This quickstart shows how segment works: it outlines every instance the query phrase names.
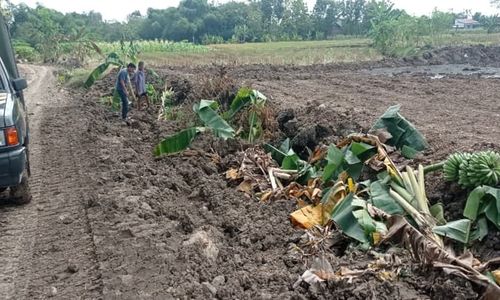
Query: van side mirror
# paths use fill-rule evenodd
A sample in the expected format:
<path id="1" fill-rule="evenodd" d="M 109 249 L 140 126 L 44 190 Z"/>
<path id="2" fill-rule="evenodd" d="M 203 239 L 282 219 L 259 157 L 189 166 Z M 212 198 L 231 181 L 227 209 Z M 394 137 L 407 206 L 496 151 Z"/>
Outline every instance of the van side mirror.
<path id="1" fill-rule="evenodd" d="M 13 86 L 15 90 L 15 91 L 19 92 L 27 88 L 27 83 L 26 79 L 22 78 L 17 78 L 12 81 Z"/>

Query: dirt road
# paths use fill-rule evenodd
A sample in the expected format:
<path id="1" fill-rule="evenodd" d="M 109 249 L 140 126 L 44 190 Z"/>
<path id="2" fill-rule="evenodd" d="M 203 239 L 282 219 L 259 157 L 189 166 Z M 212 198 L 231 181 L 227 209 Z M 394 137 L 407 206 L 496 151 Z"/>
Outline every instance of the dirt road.
<path id="1" fill-rule="evenodd" d="M 6 204 L 0 205 L 0 299 L 42 299 L 52 296 L 62 299 L 83 299 L 98 298 L 102 287 L 98 270 L 93 240 L 84 205 L 85 194 L 88 187 L 85 183 L 85 160 L 81 158 L 88 153 L 82 153 L 79 147 L 78 135 L 71 134 L 84 128 L 79 117 L 79 104 L 73 102 L 63 91 L 59 91 L 51 68 L 38 66 L 22 66 L 22 72 L 29 78 L 29 88 L 26 93 L 33 144 L 31 150 L 32 175 L 31 184 L 33 195 L 33 203 L 19 207 Z"/>

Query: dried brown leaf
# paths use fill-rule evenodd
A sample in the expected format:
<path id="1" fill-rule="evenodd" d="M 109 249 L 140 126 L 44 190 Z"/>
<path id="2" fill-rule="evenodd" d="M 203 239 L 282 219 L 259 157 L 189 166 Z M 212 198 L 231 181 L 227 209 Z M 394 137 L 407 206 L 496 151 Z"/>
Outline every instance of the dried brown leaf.
<path id="1" fill-rule="evenodd" d="M 238 189 L 240 191 L 249 194 L 251 194 L 253 190 L 253 185 L 251 180 L 247 179 L 244 180 L 244 181 L 239 184 Z"/>
<path id="2" fill-rule="evenodd" d="M 273 192 L 271 191 L 267 191 L 269 192 L 265 192 L 261 194 L 260 199 L 262 202 L 266 202 L 270 200 L 273 194 Z"/>
<path id="3" fill-rule="evenodd" d="M 240 175 L 238 169 L 232 168 L 226 171 L 226 179 L 235 180 L 236 180 L 242 177 Z"/>
<path id="4" fill-rule="evenodd" d="M 499 270 L 493 271 L 492 270 L 492 274 L 495 279 L 496 283 L 500 285 L 500 268 Z"/>
<path id="5" fill-rule="evenodd" d="M 323 209 L 321 204 L 315 206 L 309 205 L 297 210 L 290 215 L 290 219 L 293 226 L 305 229 L 310 229 L 317 225 L 323 225 Z"/>
<path id="6" fill-rule="evenodd" d="M 426 264 L 441 268 L 446 272 L 463 277 L 484 287 L 487 291 L 483 298 L 488 299 L 500 299 L 500 287 L 491 283 L 487 277 L 471 266 L 475 261 L 468 256 L 461 257 L 462 259 L 456 257 L 447 252 L 432 239 L 430 233 L 426 236 L 420 232 L 414 227 L 402 216 L 393 216 L 389 218 L 390 225 L 390 229 L 383 242 L 392 241 L 403 244 L 405 248 L 409 249 L 416 260 Z"/>
<path id="7" fill-rule="evenodd" d="M 311 155 L 308 162 L 311 164 L 313 164 L 319 161 L 324 159 L 326 156 L 328 151 L 328 147 L 324 146 L 318 146 Z"/>

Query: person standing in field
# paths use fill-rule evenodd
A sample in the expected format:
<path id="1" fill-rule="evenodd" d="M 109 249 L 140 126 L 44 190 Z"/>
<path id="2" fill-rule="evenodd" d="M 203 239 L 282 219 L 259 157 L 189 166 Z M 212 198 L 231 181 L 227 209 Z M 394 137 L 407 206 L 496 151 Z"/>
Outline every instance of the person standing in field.
<path id="1" fill-rule="evenodd" d="M 121 109 L 122 107 L 121 116 L 122 120 L 128 125 L 130 124 L 128 116 L 129 106 L 128 98 L 127 85 L 129 81 L 129 76 L 133 76 L 135 72 L 136 67 L 133 63 L 129 63 L 127 67 L 120 70 L 117 76 L 116 86 L 116 90 L 120 96 L 121 102 Z"/>
<path id="2" fill-rule="evenodd" d="M 143 61 L 141 61 L 138 65 L 138 70 L 133 78 L 134 88 L 135 86 L 136 95 L 138 100 L 137 107 L 140 110 L 142 107 L 142 101 L 144 100 L 146 103 L 147 107 L 149 107 L 149 101 L 146 89 L 146 81 L 145 66 Z"/>

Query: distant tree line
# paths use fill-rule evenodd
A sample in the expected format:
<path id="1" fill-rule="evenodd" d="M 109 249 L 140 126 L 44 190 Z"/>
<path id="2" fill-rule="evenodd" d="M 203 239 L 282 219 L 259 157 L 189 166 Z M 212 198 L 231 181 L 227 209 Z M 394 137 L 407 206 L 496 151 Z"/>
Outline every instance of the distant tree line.
<path id="1" fill-rule="evenodd" d="M 24 4 L 14 5 L 4 0 L 4 12 L 10 20 L 11 35 L 15 39 L 20 51 L 34 49 L 39 53 L 51 56 L 61 50 L 61 43 L 83 40 L 102 41 L 137 40 L 152 40 L 157 39 L 208 44 L 228 42 L 256 42 L 325 39 L 340 35 L 372 36 L 375 46 L 383 52 L 397 45 L 415 44 L 423 35 L 434 35 L 451 29 L 455 18 L 464 18 L 469 12 L 458 14 L 435 11 L 432 16 L 414 17 L 401 10 L 395 9 L 392 3 L 386 0 L 318 0 L 310 12 L 303 0 L 251 0 L 247 2 L 229 2 L 217 5 L 210 4 L 207 0 L 182 0 L 178 6 L 164 9 L 149 9 L 144 16 L 138 11 L 132 12 L 125 22 L 105 21 L 100 13 L 94 12 L 65 14 L 41 5 L 31 8 Z M 483 23 L 490 33 L 495 31 L 499 22 L 497 16 L 486 16 L 476 13 L 473 18 Z"/>
<path id="2" fill-rule="evenodd" d="M 96 12 L 64 14 L 42 6 L 31 8 L 24 4 L 10 5 L 12 23 L 11 32 L 14 38 L 34 46 L 60 36 L 76 35 L 80 28 L 85 28 L 89 36 L 96 40 L 109 41 L 143 39 L 143 40 L 162 39 L 177 41 L 185 40 L 197 43 L 214 43 L 227 41 L 244 42 L 286 40 L 300 40 L 323 39 L 338 35 L 366 35 L 372 30 L 374 21 L 380 16 L 380 7 L 390 7 L 390 1 L 360 0 L 318 0 L 310 13 L 304 0 L 253 0 L 249 2 L 230 2 L 218 5 L 209 4 L 207 0 L 182 0 L 178 6 L 164 9 L 149 9 L 144 17 L 139 11 L 133 12 L 129 15 L 126 22 L 105 22 L 101 14 Z M 478 19 L 485 18 L 479 14 L 475 14 Z M 452 21 L 447 26 L 451 27 Z"/>

